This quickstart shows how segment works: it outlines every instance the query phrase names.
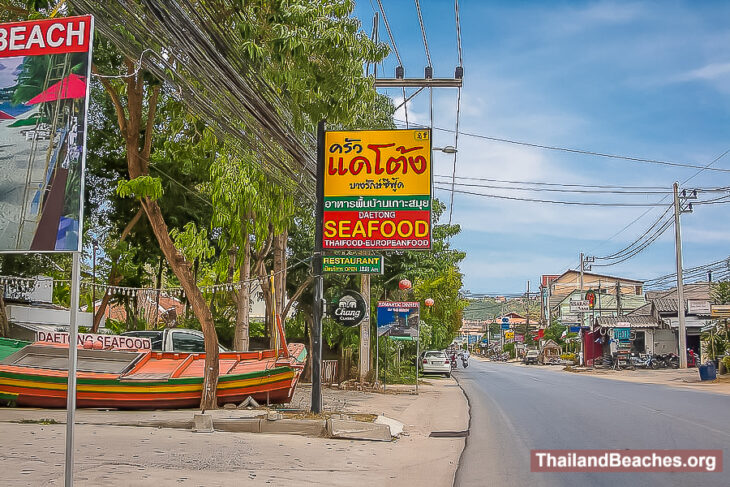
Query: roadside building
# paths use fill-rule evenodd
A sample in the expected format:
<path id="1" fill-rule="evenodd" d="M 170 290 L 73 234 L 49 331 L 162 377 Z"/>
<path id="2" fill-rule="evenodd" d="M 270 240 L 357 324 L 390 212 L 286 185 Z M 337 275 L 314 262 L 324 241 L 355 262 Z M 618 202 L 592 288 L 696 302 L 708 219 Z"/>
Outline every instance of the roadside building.
<path id="1" fill-rule="evenodd" d="M 692 350 L 701 360 L 701 334 L 710 329 L 717 323 L 711 315 L 710 282 L 688 284 L 684 286 L 684 295 L 685 299 L 684 306 L 687 348 Z M 664 291 L 653 291 L 647 292 L 647 304 L 631 313 L 635 315 L 648 315 L 665 325 L 672 333 L 674 337 L 674 353 L 678 353 L 678 339 L 679 321 L 677 291 L 675 287 Z"/>

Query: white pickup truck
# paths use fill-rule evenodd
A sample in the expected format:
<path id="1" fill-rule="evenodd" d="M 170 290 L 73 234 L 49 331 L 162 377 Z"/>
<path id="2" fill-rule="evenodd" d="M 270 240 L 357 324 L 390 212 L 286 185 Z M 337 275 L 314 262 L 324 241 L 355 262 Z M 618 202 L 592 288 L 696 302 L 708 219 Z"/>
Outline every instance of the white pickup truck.
<path id="1" fill-rule="evenodd" d="M 201 353 L 205 353 L 204 338 L 202 331 L 190 329 L 180 329 L 170 328 L 162 330 L 141 330 L 122 333 L 122 336 L 130 336 L 143 338 L 147 338 L 151 340 L 151 350 L 156 351 L 167 351 Z M 219 351 L 223 352 L 229 350 L 219 345 Z"/>

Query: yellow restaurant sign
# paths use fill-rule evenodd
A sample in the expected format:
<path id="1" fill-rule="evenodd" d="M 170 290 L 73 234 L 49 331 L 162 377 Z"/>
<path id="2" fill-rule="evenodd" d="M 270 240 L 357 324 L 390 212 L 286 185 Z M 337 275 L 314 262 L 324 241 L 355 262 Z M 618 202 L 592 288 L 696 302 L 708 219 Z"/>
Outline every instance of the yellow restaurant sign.
<path id="1" fill-rule="evenodd" d="M 325 133 L 323 243 L 325 249 L 428 249 L 431 245 L 431 197 L 432 175 L 430 130 L 369 130 L 365 131 L 330 131 Z"/>

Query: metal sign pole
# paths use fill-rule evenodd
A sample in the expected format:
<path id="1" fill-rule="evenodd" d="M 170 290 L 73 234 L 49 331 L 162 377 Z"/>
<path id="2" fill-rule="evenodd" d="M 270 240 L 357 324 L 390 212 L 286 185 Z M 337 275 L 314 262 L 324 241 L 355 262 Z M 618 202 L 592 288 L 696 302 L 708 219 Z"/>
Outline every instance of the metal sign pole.
<path id="1" fill-rule="evenodd" d="M 325 123 L 323 119 L 318 125 L 317 136 L 317 170 L 316 193 L 316 221 L 314 253 L 312 266 L 315 275 L 313 309 L 312 350 L 312 375 L 311 412 L 317 414 L 322 412 L 321 378 L 322 340 L 323 297 L 324 287 L 322 262 L 323 240 L 324 186 L 324 161 Z"/>
<path id="2" fill-rule="evenodd" d="M 73 486 L 74 442 L 76 395 L 76 387 L 77 353 L 78 315 L 80 292 L 80 252 L 77 251 L 72 253 L 72 270 L 70 296 L 69 349 L 67 398 L 67 413 L 65 459 L 65 486 L 69 487 Z"/>

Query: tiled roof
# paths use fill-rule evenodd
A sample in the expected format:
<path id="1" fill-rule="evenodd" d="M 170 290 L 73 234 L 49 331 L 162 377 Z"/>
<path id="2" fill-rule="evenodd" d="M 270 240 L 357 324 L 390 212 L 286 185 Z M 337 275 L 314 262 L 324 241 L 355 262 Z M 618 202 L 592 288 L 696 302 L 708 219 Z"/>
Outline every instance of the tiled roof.
<path id="1" fill-rule="evenodd" d="M 596 322 L 599 326 L 611 328 L 618 327 L 639 327 L 643 328 L 652 327 L 659 327 L 660 325 L 655 319 L 650 316 L 634 315 L 623 315 L 625 316 L 613 317 L 597 317 Z"/>
<path id="2" fill-rule="evenodd" d="M 710 300 L 710 288 L 709 283 L 704 282 L 702 283 L 693 283 L 684 285 L 683 290 L 684 298 L 687 299 Z M 650 301 L 656 299 L 661 299 L 663 298 L 677 300 L 677 294 L 676 287 L 660 291 L 646 291 L 646 299 Z"/>

